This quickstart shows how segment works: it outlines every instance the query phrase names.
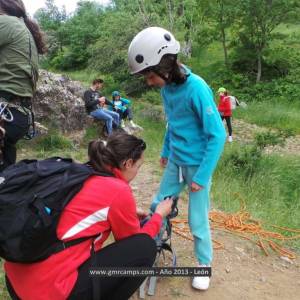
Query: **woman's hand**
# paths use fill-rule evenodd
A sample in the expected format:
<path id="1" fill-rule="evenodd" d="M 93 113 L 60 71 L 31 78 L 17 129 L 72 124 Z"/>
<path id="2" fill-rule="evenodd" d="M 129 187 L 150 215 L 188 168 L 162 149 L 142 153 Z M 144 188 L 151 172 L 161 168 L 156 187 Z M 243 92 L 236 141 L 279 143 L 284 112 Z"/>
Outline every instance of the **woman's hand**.
<path id="1" fill-rule="evenodd" d="M 198 183 L 192 182 L 190 189 L 191 189 L 191 192 L 196 192 L 202 190 L 204 187 L 200 185 L 196 184 Z"/>
<path id="2" fill-rule="evenodd" d="M 140 220 L 141 220 L 147 217 L 148 215 L 149 214 L 142 209 L 138 208 L 137 209 L 137 215 Z"/>
<path id="3" fill-rule="evenodd" d="M 164 157 L 161 157 L 160 160 L 160 166 L 163 168 L 165 168 L 168 162 L 168 158 Z"/>
<path id="4" fill-rule="evenodd" d="M 172 210 L 172 208 L 173 200 L 171 198 L 167 198 L 159 203 L 156 208 L 155 213 L 156 213 L 160 214 L 163 218 L 170 214 Z"/>

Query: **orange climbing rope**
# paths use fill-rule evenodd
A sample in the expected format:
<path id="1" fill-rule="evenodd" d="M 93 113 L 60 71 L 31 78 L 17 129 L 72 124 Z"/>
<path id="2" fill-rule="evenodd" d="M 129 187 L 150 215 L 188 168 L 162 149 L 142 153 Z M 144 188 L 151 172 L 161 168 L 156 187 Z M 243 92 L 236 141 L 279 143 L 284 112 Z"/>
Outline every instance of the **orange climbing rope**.
<path id="1" fill-rule="evenodd" d="M 279 232 L 273 232 L 264 229 L 261 222 L 252 219 L 250 213 L 246 211 L 244 201 L 242 201 L 241 210 L 236 213 L 227 213 L 219 211 L 214 211 L 210 212 L 209 216 L 211 223 L 211 228 L 214 230 L 219 230 L 226 231 L 253 242 L 260 247 L 267 256 L 269 255 L 268 249 L 271 249 L 280 256 L 284 256 L 292 259 L 296 259 L 296 254 L 278 244 L 274 240 L 286 241 L 300 238 L 300 230 L 296 229 L 289 229 L 289 228 L 272 225 L 271 226 L 287 233 L 297 233 L 292 236 L 287 236 Z M 189 240 L 193 240 L 193 237 L 190 232 L 188 225 L 188 221 L 185 219 L 172 219 L 173 231 L 177 234 Z M 225 248 L 223 244 L 217 241 L 213 240 L 214 244 L 214 249 L 220 249 Z"/>

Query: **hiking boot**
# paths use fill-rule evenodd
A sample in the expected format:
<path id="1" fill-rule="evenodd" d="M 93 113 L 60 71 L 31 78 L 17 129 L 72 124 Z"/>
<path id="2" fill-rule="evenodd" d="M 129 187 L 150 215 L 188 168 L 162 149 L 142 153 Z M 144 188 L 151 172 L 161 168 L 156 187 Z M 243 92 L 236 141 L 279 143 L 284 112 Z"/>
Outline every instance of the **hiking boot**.
<path id="1" fill-rule="evenodd" d="M 209 288 L 210 278 L 211 277 L 205 276 L 195 276 L 192 281 L 192 287 L 199 290 L 207 290 Z M 210 267 L 210 265 L 200 264 L 199 263 L 197 267 Z"/>

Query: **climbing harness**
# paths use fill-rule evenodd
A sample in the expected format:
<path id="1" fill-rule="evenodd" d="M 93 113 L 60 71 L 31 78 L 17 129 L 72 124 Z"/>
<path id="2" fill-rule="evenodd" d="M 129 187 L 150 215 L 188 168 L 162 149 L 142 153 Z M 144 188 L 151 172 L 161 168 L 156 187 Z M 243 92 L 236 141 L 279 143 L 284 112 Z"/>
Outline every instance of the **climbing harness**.
<path id="1" fill-rule="evenodd" d="M 178 210 L 177 206 L 178 198 L 177 196 L 168 196 L 167 198 L 171 198 L 173 201 L 171 213 L 163 220 L 163 224 L 159 233 L 155 238 L 157 250 L 157 255 L 153 267 L 158 267 L 160 263 L 161 257 L 163 257 L 164 265 L 166 260 L 166 252 L 170 252 L 172 256 L 172 267 L 176 267 L 177 264 L 176 255 L 171 243 L 172 227 L 171 219 L 175 218 L 178 214 Z M 147 294 L 152 297 L 155 293 L 157 282 L 157 276 L 152 276 L 146 278 L 142 284 L 139 289 L 139 299 L 145 299 L 147 284 L 148 282 L 148 289 Z M 149 216 L 143 220 L 141 225 L 143 226 L 146 222 L 150 220 L 151 216 Z"/>

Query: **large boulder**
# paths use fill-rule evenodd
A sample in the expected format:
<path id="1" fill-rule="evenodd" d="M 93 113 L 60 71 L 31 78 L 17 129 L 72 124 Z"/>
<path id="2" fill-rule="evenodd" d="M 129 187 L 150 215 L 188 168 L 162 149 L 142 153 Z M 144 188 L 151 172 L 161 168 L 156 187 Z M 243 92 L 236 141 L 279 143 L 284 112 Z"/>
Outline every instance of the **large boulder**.
<path id="1" fill-rule="evenodd" d="M 84 129 L 84 128 L 88 121 L 88 117 L 85 111 L 84 102 L 82 98 L 85 89 L 79 81 L 73 81 L 66 75 L 55 74 L 41 69 L 36 93 L 33 100 L 33 105 L 36 121 L 51 128 L 55 128 L 65 133 Z"/>

